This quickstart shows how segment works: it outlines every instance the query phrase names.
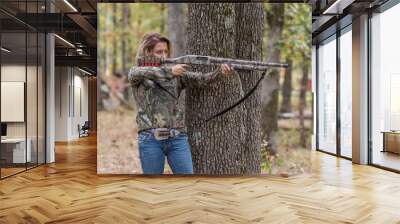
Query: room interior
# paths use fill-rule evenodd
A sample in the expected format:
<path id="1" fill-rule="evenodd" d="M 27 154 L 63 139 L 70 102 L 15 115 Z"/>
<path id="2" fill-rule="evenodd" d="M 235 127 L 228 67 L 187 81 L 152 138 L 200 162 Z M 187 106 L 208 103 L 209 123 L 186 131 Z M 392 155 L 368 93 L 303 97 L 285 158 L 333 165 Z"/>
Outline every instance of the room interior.
<path id="1" fill-rule="evenodd" d="M 400 102 L 396 97 L 400 92 L 400 68 L 398 59 L 400 32 L 395 28 L 400 20 L 400 3 L 396 0 L 321 0 L 299 1 L 285 0 L 276 2 L 308 3 L 312 7 L 313 65 L 314 127 L 311 154 L 312 172 L 307 175 L 290 176 L 198 177 L 171 177 L 160 178 L 123 175 L 98 175 L 96 163 L 97 95 L 98 95 L 96 33 L 97 15 L 96 2 L 119 2 L 110 0 L 85 0 L 39 1 L 1 0 L 0 5 L 0 73 L 1 129 L 0 164 L 0 222 L 10 223 L 81 222 L 111 223 L 115 222 L 160 223 L 275 223 L 399 223 L 400 193 Z M 89 136 L 81 138 L 79 129 L 88 120 L 90 124 Z"/>

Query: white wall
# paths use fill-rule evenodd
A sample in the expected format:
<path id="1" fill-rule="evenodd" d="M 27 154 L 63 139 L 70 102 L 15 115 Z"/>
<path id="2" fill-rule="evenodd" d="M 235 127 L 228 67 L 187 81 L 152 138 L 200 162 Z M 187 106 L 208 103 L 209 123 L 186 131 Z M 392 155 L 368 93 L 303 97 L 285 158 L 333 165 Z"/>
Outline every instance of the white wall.
<path id="1" fill-rule="evenodd" d="M 25 66 L 25 64 L 3 64 L 1 67 L 2 82 L 24 82 L 26 87 L 26 98 L 22 103 L 22 107 L 18 108 L 11 108 L 13 107 L 3 105 L 1 109 L 3 113 L 22 113 L 22 121 L 18 122 L 5 122 L 7 125 L 7 137 L 12 138 L 24 138 L 26 135 L 29 140 L 29 148 L 31 148 L 32 161 L 37 163 L 36 159 L 38 158 L 40 163 L 44 163 L 45 156 L 45 141 L 44 137 L 45 133 L 44 126 L 45 126 L 44 105 L 45 93 L 43 80 L 44 76 L 41 66 L 36 67 L 31 65 Z M 20 94 L 24 94 L 24 89 L 20 90 Z M 2 95 L 2 98 L 8 98 L 7 95 Z M 26 121 L 24 116 L 26 112 Z M 1 89 L 3 93 L 5 89 Z M 19 110 L 18 112 L 14 110 Z"/>
<path id="2" fill-rule="evenodd" d="M 79 138 L 78 128 L 78 124 L 83 125 L 88 119 L 88 78 L 81 72 L 75 68 L 69 67 L 56 67 L 56 80 L 55 87 L 56 85 L 55 98 L 55 122 L 56 124 L 55 141 L 67 141 Z"/>
<path id="3" fill-rule="evenodd" d="M 29 74 L 34 68 L 31 66 L 25 67 L 25 65 L 11 64 L 7 64 L 9 65 L 2 65 L 1 68 L 1 81 L 11 81 L 26 82 L 25 78 L 26 74 L 26 68 Z M 25 126 L 26 126 L 25 122 L 7 122 L 7 136 L 10 137 L 25 137 Z M 36 91 L 35 94 L 33 94 L 27 93 L 28 97 L 31 96 L 36 96 Z M 2 110 L 6 110 L 8 108 L 1 108 Z M 27 120 L 31 121 L 30 116 Z"/>
<path id="4" fill-rule="evenodd" d="M 68 110 L 68 102 L 69 98 L 68 94 L 69 78 L 68 71 L 69 71 L 68 67 L 56 67 L 55 70 L 55 141 L 68 141 L 68 115 L 69 117 Z"/>
<path id="5" fill-rule="evenodd" d="M 18 81 L 25 82 L 26 69 L 25 65 L 2 65 L 1 68 L 1 81 Z M 7 123 L 7 136 L 10 137 L 25 137 L 25 122 L 14 122 L 10 123 Z M 2 108 L 0 109 L 4 110 L 7 108 Z"/>

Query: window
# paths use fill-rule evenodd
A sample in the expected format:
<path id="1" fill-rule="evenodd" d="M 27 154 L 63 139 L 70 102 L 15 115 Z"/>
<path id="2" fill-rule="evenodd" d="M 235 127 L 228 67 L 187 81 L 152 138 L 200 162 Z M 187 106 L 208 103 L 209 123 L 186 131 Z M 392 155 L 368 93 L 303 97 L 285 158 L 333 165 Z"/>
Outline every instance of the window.
<path id="1" fill-rule="evenodd" d="M 343 30 L 340 39 L 340 148 L 341 156 L 352 158 L 352 33 L 351 26 L 349 26 Z"/>
<path id="2" fill-rule="evenodd" d="M 318 122 L 317 120 L 318 128 L 318 149 L 324 151 L 332 153 L 336 153 L 336 90 L 336 36 L 334 35 L 325 42 L 320 45 L 318 49 L 318 109 Z"/>
<path id="3" fill-rule="evenodd" d="M 0 63 L 1 99 L 0 110 L 3 115 L 1 119 L 2 129 L 2 140 L 0 146 L 0 179 L 9 176 L 37 166 L 45 162 L 45 62 L 46 55 L 45 48 L 45 34 L 3 12 L 0 12 L 0 17 L 9 22 L 0 24 L 0 40 L 1 52 Z M 6 8 L 17 10 L 20 16 L 27 15 L 26 13 L 30 13 L 34 14 L 43 12 L 44 1 L 32 1 L 28 2 L 24 1 L 1 1 L 0 7 L 8 7 Z"/>
<path id="4" fill-rule="evenodd" d="M 400 94 L 400 67 L 399 58 L 400 46 L 399 42 L 400 38 L 400 31 L 397 27 L 400 20 L 400 4 L 399 4 L 379 14 L 375 14 L 371 19 L 371 69 L 371 100 L 370 98 L 371 109 L 370 113 L 371 119 L 372 161 L 373 164 L 386 167 L 393 169 L 400 170 L 400 102 L 399 98 Z M 393 146 L 393 150 L 388 148 Z"/>

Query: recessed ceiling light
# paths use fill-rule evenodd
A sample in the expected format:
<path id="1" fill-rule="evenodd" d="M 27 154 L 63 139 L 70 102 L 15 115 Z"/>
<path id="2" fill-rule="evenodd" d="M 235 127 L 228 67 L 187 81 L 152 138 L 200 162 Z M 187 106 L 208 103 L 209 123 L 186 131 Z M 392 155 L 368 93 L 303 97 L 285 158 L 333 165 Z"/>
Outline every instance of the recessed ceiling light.
<path id="1" fill-rule="evenodd" d="M 68 45 L 74 48 L 75 48 L 75 45 L 74 45 L 70 42 L 60 36 L 56 34 L 53 35 Z"/>
<path id="2" fill-rule="evenodd" d="M 12 51 L 4 47 L 1 47 L 1 49 L 0 47 L 1 51 L 3 51 L 7 53 L 10 53 Z"/>
<path id="3" fill-rule="evenodd" d="M 337 0 L 327 8 L 322 14 L 341 14 L 343 13 L 343 9 L 347 8 L 348 6 L 352 4 L 355 0 Z"/>
<path id="4" fill-rule="evenodd" d="M 69 0 L 64 0 L 64 1 L 73 11 L 78 12 L 78 10 L 69 2 L 67 1 Z"/>
<path id="5" fill-rule="evenodd" d="M 92 74 L 93 73 L 89 73 L 89 72 L 78 67 L 78 71 L 79 70 L 82 72 L 91 76 Z"/>

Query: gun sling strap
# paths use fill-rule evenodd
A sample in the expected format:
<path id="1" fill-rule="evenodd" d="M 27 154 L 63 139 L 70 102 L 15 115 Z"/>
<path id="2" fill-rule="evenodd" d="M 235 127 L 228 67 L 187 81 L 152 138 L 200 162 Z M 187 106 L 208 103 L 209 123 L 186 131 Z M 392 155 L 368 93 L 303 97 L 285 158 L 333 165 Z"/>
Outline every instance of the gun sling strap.
<path id="1" fill-rule="evenodd" d="M 254 93 L 257 88 L 260 84 L 262 80 L 263 80 L 265 76 L 267 71 L 265 70 L 262 74 L 260 78 L 258 79 L 256 83 L 242 98 L 232 105 L 219 112 L 204 120 L 206 122 L 210 121 L 211 120 L 224 114 L 229 111 L 243 102 Z M 166 89 L 160 84 L 156 81 L 154 80 L 152 80 L 157 86 L 168 94 L 176 100 L 178 100 L 178 98 L 173 94 Z"/>

